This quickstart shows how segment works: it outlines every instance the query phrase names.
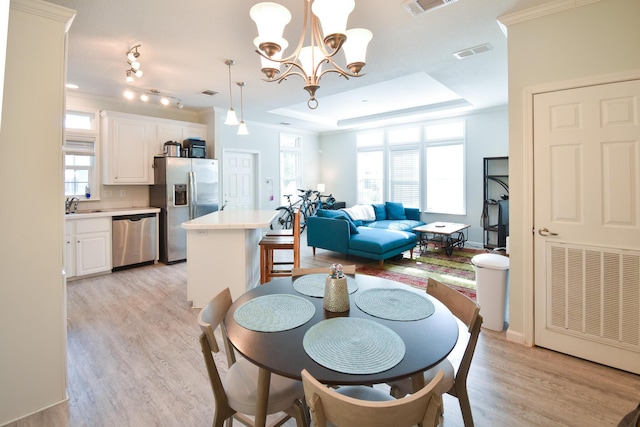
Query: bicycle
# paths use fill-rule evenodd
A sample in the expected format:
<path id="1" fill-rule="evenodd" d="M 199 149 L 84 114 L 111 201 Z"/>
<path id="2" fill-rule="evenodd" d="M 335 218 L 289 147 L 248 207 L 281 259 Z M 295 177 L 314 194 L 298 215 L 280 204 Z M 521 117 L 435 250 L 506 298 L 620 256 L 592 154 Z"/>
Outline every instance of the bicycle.
<path id="1" fill-rule="evenodd" d="M 270 225 L 270 229 L 275 230 L 283 230 L 292 229 L 295 209 L 302 203 L 302 199 L 300 199 L 294 203 L 291 202 L 292 194 L 285 195 L 283 196 L 287 198 L 288 206 L 280 206 L 276 208 L 278 212 L 277 216 L 273 220 Z"/>

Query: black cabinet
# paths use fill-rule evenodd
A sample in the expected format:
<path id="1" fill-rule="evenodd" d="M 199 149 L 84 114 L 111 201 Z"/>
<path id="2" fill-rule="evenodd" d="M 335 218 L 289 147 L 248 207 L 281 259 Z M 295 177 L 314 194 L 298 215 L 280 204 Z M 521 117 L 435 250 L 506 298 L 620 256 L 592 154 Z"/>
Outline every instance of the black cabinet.
<path id="1" fill-rule="evenodd" d="M 483 159 L 484 163 L 483 174 L 484 189 L 483 194 L 483 208 L 481 220 L 484 237 L 484 248 L 502 248 L 506 247 L 506 238 L 509 234 L 509 190 L 508 157 L 489 157 Z"/>

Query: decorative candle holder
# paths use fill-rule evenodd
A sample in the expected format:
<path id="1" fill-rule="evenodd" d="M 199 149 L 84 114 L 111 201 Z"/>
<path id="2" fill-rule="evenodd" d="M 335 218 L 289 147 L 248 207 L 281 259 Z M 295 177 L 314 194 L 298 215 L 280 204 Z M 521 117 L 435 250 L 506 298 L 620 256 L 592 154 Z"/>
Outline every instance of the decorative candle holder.
<path id="1" fill-rule="evenodd" d="M 325 310 L 332 312 L 344 312 L 350 310 L 349 301 L 349 295 L 346 276 L 343 273 L 343 268 L 341 264 L 333 264 L 331 267 L 329 276 L 327 276 L 325 285 L 323 306 Z"/>

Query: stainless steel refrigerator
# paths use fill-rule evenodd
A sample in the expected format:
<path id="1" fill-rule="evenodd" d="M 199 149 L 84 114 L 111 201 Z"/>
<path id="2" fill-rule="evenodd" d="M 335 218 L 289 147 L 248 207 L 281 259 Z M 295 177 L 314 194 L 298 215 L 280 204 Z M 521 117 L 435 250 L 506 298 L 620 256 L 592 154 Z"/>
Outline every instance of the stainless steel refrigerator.
<path id="1" fill-rule="evenodd" d="M 167 264 L 186 260 L 186 231 L 180 226 L 184 222 L 217 211 L 219 207 L 219 187 L 218 164 L 217 160 L 209 159 L 170 157 L 154 157 L 154 185 L 150 186 L 149 195 L 150 206 L 160 208 L 159 225 L 159 249 L 160 261 Z"/>

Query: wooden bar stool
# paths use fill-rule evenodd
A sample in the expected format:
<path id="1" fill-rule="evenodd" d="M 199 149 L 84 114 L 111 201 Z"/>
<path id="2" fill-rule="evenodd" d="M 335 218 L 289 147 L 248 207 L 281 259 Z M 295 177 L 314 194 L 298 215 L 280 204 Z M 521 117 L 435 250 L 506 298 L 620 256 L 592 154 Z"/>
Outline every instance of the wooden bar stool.
<path id="1" fill-rule="evenodd" d="M 274 269 L 279 265 L 290 265 L 294 268 L 299 268 L 300 264 L 300 212 L 298 208 L 294 214 L 293 235 L 265 235 L 260 242 L 260 283 L 263 284 L 271 280 L 272 277 L 283 277 L 292 275 L 292 269 Z M 293 261 L 274 261 L 274 252 L 278 250 L 284 250 L 293 251 Z"/>

